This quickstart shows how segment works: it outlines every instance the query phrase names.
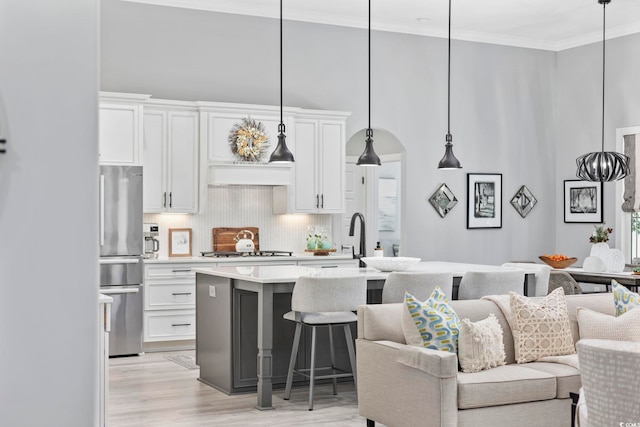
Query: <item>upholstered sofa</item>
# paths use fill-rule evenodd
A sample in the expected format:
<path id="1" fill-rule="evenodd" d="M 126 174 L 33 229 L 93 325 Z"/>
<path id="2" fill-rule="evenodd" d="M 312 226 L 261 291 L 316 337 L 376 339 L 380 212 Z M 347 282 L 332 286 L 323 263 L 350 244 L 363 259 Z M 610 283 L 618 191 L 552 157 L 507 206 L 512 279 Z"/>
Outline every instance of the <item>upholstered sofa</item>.
<path id="1" fill-rule="evenodd" d="M 579 392 L 581 381 L 576 364 L 577 356 L 570 363 L 534 362 L 519 364 L 515 363 L 514 340 L 510 326 L 501 308 L 494 301 L 481 299 L 450 302 L 460 319 L 468 318 L 472 321 L 480 321 L 493 312 L 502 327 L 506 358 L 506 365 L 474 373 L 460 372 L 457 354 L 406 345 L 401 322 L 403 304 L 385 304 L 361 306 L 358 310 L 358 337 L 356 341 L 359 414 L 367 419 L 370 427 L 376 422 L 389 426 L 525 426 L 571 426 L 571 405 L 570 392 Z M 612 293 L 565 295 L 573 341 L 579 340 L 576 307 L 585 307 L 611 316 L 615 313 Z"/>

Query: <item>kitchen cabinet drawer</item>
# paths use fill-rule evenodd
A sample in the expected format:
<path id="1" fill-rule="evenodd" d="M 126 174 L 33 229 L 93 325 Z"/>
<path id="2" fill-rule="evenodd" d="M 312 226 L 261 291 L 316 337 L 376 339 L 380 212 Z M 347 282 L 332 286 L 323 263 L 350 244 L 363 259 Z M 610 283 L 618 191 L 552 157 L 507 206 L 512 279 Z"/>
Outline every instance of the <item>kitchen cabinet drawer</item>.
<path id="1" fill-rule="evenodd" d="M 177 264 L 169 264 L 149 265 L 145 266 L 145 279 L 158 278 L 195 278 L 195 273 L 191 269 L 197 266 L 193 264 Z"/>
<path id="2" fill-rule="evenodd" d="M 299 261 L 297 265 L 302 266 L 320 268 L 358 268 L 358 261 L 354 259 L 330 260 L 332 259 L 323 259 L 321 260 L 317 260 Z"/>
<path id="3" fill-rule="evenodd" d="M 148 283 L 145 295 L 145 310 L 162 309 L 190 309 L 195 308 L 195 284 L 189 278 L 189 282 L 178 283 L 174 282 L 160 283 Z"/>
<path id="4" fill-rule="evenodd" d="M 187 310 L 173 311 L 145 312 L 144 323 L 144 342 L 195 339 L 195 327 L 196 321 L 195 310 Z"/>

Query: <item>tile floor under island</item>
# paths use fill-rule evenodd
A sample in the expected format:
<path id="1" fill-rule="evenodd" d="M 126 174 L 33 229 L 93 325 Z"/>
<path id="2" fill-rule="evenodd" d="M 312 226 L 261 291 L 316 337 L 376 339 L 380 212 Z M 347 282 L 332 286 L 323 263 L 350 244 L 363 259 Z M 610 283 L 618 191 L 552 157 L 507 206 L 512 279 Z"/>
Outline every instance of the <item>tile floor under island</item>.
<path id="1" fill-rule="evenodd" d="M 275 390 L 273 397 L 274 410 L 262 411 L 255 409 L 256 401 L 255 393 L 229 396 L 197 380 L 199 370 L 186 367 L 167 359 L 166 356 L 196 356 L 194 351 L 148 353 L 135 357 L 113 358 L 109 360 L 110 369 L 108 418 L 110 427 L 177 426 L 187 427 L 210 426 L 331 426 L 366 427 L 366 420 L 358 415 L 356 394 L 353 384 L 338 384 L 338 396 L 333 396 L 331 384 L 316 386 L 313 412 L 308 410 L 308 387 L 298 387 L 293 389 L 291 400 L 283 400 L 284 390 Z"/>

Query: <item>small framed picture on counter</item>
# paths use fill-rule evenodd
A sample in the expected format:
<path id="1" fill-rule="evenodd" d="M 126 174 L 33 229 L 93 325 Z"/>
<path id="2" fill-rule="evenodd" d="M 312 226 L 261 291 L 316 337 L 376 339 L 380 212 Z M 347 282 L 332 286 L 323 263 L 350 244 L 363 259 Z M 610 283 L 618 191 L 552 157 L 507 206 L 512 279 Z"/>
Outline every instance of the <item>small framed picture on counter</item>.
<path id="1" fill-rule="evenodd" d="M 169 230 L 169 257 L 192 257 L 192 228 L 174 228 Z"/>

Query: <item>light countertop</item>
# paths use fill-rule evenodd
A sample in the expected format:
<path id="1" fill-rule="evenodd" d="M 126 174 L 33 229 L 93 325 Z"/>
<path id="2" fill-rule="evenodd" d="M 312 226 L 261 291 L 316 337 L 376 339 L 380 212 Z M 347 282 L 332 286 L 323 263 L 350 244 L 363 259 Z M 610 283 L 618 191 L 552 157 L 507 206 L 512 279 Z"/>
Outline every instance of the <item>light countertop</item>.
<path id="1" fill-rule="evenodd" d="M 291 261 L 295 262 L 300 261 L 318 261 L 320 262 L 330 260 L 352 260 L 352 254 L 339 254 L 333 253 L 326 256 L 315 256 L 311 254 L 303 253 L 295 253 L 290 256 L 242 256 L 220 257 L 204 257 L 200 256 L 190 257 L 163 257 L 156 259 L 144 259 L 144 263 L 224 263 L 231 262 L 235 263 L 240 262 L 246 263 L 257 262 L 276 262 Z"/>
<path id="2" fill-rule="evenodd" d="M 384 280 L 389 274 L 370 268 L 349 268 L 327 269 L 299 266 L 266 266 L 239 266 L 238 267 L 228 266 L 194 268 L 193 272 L 204 274 L 259 283 L 286 283 L 295 282 L 300 276 L 331 277 L 338 277 L 358 275 L 363 275 L 369 280 Z"/>

